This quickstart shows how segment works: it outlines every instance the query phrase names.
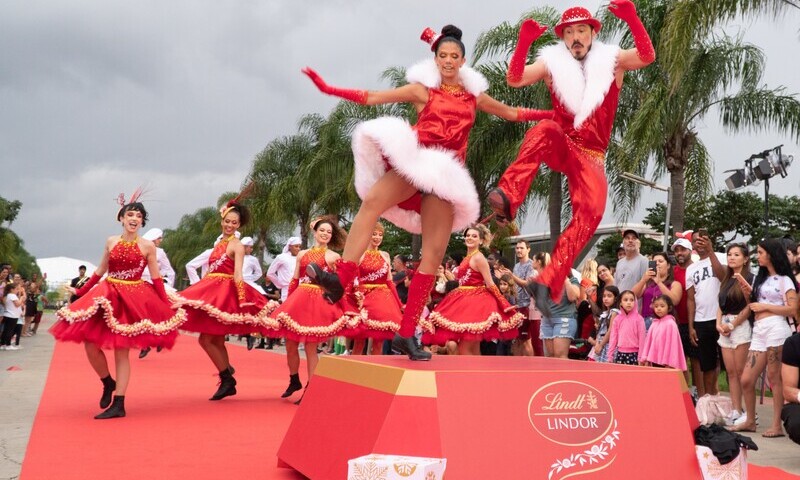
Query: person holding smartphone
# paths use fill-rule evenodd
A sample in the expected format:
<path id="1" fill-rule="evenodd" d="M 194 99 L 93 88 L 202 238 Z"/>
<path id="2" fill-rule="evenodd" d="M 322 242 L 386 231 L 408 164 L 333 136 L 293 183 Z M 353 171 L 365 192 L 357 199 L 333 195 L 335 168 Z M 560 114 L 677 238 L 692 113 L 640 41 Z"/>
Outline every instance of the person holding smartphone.
<path id="1" fill-rule="evenodd" d="M 666 295 L 672 300 L 673 304 L 679 303 L 683 295 L 683 290 L 681 284 L 674 279 L 673 267 L 666 252 L 661 252 L 653 255 L 653 259 L 648 262 L 648 268 L 646 272 L 632 289 L 637 298 L 641 300 L 641 313 L 645 320 L 645 326 L 648 330 L 653 320 L 654 314 L 651 305 L 654 299 L 662 295 Z"/>
<path id="2" fill-rule="evenodd" d="M 698 388 L 698 394 L 718 395 L 717 376 L 718 359 L 717 344 L 720 335 L 716 328 L 716 314 L 719 307 L 718 299 L 721 283 L 727 272 L 726 265 L 727 259 L 725 255 L 714 252 L 713 244 L 706 230 L 701 228 L 692 238 L 692 245 L 700 259 L 688 266 L 686 272 L 687 313 L 689 324 L 689 335 L 691 344 L 698 347 L 698 356 L 703 379 L 703 389 Z"/>

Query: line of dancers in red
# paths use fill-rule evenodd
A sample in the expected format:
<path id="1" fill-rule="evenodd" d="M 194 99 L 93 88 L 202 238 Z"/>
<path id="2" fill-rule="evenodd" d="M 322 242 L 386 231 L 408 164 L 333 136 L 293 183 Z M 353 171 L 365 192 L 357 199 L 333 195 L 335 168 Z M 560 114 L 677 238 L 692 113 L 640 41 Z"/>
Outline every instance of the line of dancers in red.
<path id="1" fill-rule="evenodd" d="M 304 343 L 309 379 L 317 364 L 316 344 L 332 336 L 380 340 L 392 338 L 392 346 L 414 360 L 430 360 L 414 334 L 419 324 L 428 343 L 461 340 L 461 353 L 475 353 L 480 339 L 510 338 L 523 319 L 496 289 L 479 246 L 490 241 L 489 229 L 476 223 L 481 208 L 474 182 L 465 166 L 467 143 L 478 110 L 516 122 L 540 121 L 526 136 L 518 155 L 488 199 L 500 224 L 512 220 L 542 162 L 568 176 L 574 219 L 556 243 L 552 264 L 529 288 L 541 309 L 546 310 L 546 296 L 557 297 L 569 268 L 600 220 L 605 205 L 606 183 L 602 166 L 624 72 L 649 64 L 656 54 L 630 0 L 612 0 L 608 9 L 630 25 L 636 47 L 627 51 L 595 40 L 601 23 L 582 7 L 567 9 L 554 31 L 564 41 L 542 49 L 535 63 L 525 66 L 531 43 L 546 30 L 530 19 L 523 22 L 508 73 L 509 84 L 518 88 L 543 80 L 551 92 L 554 109 L 545 111 L 508 106 L 487 95 L 489 84 L 479 72 L 465 65 L 465 48 L 458 28 L 448 24 L 439 34 L 427 28 L 420 37 L 429 44 L 434 56 L 407 69 L 407 85 L 381 92 L 331 87 L 310 67 L 303 70 L 321 92 L 361 104 L 411 103 L 419 116 L 415 125 L 397 117 L 383 117 L 358 124 L 353 133 L 356 190 L 363 201 L 347 234 L 333 215 L 313 220 L 314 246 L 299 253 L 289 295 L 282 304 L 268 300 L 242 280 L 243 247 L 234 233 L 248 222 L 247 208 L 233 200 L 220 211 L 222 235 L 208 261 L 208 273 L 198 284 L 168 296 L 159 277 L 153 243 L 137 236 L 148 217 L 143 205 L 134 197 L 117 213 L 124 232 L 108 239 L 100 265 L 88 283 L 74 293 L 81 298 L 58 312 L 58 321 L 51 330 L 57 339 L 84 342 L 89 360 L 103 384 L 100 419 L 124 416 L 124 396 L 130 373 L 129 348 L 173 347 L 179 329 L 199 333 L 199 342 L 219 372 L 220 384 L 210 401 L 236 394 L 236 382 L 225 344 L 225 335 L 257 333 L 267 337 L 286 337 L 290 381 L 283 398 L 303 389 L 299 376 L 299 345 Z M 378 250 L 383 232 L 380 217 L 422 237 L 422 259 L 409 284 L 407 302 L 402 309 L 391 280 L 388 255 Z M 421 319 L 452 232 L 464 233 L 468 253 L 457 272 L 458 286 L 425 321 Z M 103 349 L 114 349 L 117 379 L 111 378 Z M 143 269 L 149 268 L 153 284 L 140 280 Z"/>

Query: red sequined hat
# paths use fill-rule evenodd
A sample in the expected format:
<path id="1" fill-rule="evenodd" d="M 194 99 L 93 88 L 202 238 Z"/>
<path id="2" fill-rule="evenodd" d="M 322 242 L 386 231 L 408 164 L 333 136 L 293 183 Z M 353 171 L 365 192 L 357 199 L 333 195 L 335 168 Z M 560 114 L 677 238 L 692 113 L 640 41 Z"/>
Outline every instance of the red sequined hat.
<path id="1" fill-rule="evenodd" d="M 569 25 L 582 24 L 586 24 L 591 26 L 595 32 L 599 32 L 601 29 L 601 22 L 593 17 L 589 11 L 589 10 L 583 7 L 573 7 L 568 9 L 563 13 L 560 22 L 553 28 L 558 37 L 563 38 L 563 29 Z"/>
<path id="2" fill-rule="evenodd" d="M 420 39 L 432 46 L 431 47 L 431 51 L 434 51 L 437 43 L 442 37 L 442 34 L 435 31 L 429 27 L 428 27 L 423 30 Z"/>

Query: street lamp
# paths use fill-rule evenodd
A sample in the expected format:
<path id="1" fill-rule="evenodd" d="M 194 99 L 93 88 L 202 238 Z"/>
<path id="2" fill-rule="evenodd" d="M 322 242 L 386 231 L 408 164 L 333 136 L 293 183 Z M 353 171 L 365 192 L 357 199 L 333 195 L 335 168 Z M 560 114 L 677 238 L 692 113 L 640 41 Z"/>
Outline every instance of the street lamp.
<path id="1" fill-rule="evenodd" d="M 728 170 L 725 172 L 733 172 L 725 181 L 728 190 L 733 191 L 750 186 L 755 186 L 763 179 L 765 191 L 764 234 L 766 238 L 769 234 L 769 179 L 777 175 L 784 179 L 788 174 L 787 170 L 793 161 L 793 155 L 782 154 L 782 144 L 771 149 L 751 155 L 745 162 L 745 167 L 741 169 Z"/>
<path id="2" fill-rule="evenodd" d="M 659 190 L 667 192 L 666 213 L 663 243 L 664 251 L 668 252 L 670 216 L 671 214 L 671 210 L 672 190 L 670 186 L 664 186 L 656 183 L 634 174 L 627 172 L 623 172 L 619 175 L 625 179 L 643 186 L 647 186 L 653 189 Z"/>

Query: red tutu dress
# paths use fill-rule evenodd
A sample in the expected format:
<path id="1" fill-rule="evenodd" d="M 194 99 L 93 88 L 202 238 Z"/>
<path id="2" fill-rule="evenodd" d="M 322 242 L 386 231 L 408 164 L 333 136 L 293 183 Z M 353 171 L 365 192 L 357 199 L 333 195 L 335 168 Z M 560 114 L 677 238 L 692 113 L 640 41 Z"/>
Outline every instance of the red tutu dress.
<path id="1" fill-rule="evenodd" d="M 278 324 L 269 314 L 277 307 L 278 303 L 267 299 L 244 281 L 237 285 L 233 278 L 235 262 L 226 252 L 230 239 L 224 239 L 215 246 L 209 258 L 208 274 L 197 283 L 180 292 L 171 294 L 172 301 L 186 307 L 188 320 L 181 328 L 188 331 L 214 335 L 258 333 L 265 336 L 276 337 Z"/>
<path id="2" fill-rule="evenodd" d="M 324 290 L 317 284 L 311 283 L 311 279 L 305 275 L 306 268 L 312 263 L 319 265 L 322 269 L 329 272 L 330 269 L 325 258 L 326 247 L 313 247 L 306 252 L 300 260 L 300 271 L 303 275 L 299 280 L 298 286 L 289 294 L 287 298 L 272 314 L 272 318 L 280 322 L 280 328 L 278 335 L 300 343 L 310 342 L 317 343 L 329 337 L 341 335 L 345 336 L 356 335 L 359 329 L 360 317 L 345 316 L 339 301 L 331 305 L 323 296 Z"/>
<path id="3" fill-rule="evenodd" d="M 523 317 L 500 293 L 495 286 L 491 289 L 485 286 L 484 280 L 480 272 L 471 268 L 469 264 L 470 256 L 466 256 L 455 273 L 460 286 L 448 293 L 427 318 L 419 321 L 424 331 L 422 343 L 443 345 L 450 340 L 461 340 L 472 341 L 498 339 L 514 339 L 518 333 L 517 329 L 523 321 Z"/>
<path id="4" fill-rule="evenodd" d="M 159 297 L 153 286 L 140 278 L 147 263 L 136 241 L 129 242 L 120 240 L 111 250 L 108 257 L 108 276 L 76 301 L 62 308 L 56 313 L 58 320 L 49 331 L 57 340 L 92 343 L 103 349 L 163 347 L 169 349 L 175 344 L 179 328 L 187 320 L 186 312 L 180 308 L 176 310 Z"/>
<path id="5" fill-rule="evenodd" d="M 453 232 L 461 231 L 477 220 L 480 212 L 480 204 L 474 182 L 464 164 L 470 131 L 475 121 L 477 96 L 488 89 L 488 82 L 480 73 L 467 66 L 461 67 L 458 77 L 464 88 L 450 88 L 441 84 L 441 76 L 432 58 L 409 67 L 406 77 L 409 83 L 420 83 L 428 88 L 429 98 L 413 128 L 406 120 L 395 117 L 382 117 L 360 123 L 353 132 L 352 145 L 355 162 L 355 185 L 358 195 L 363 199 L 372 187 L 388 170 L 393 170 L 417 188 L 418 192 L 380 215 L 410 233 L 421 233 L 420 209 L 422 194 L 432 194 L 451 203 L 454 207 Z"/>
<path id="6" fill-rule="evenodd" d="M 358 332 L 352 338 L 370 338 L 380 340 L 392 339 L 400 327 L 402 319 L 401 303 L 390 276 L 390 268 L 384 257 L 376 250 L 367 250 L 359 266 L 358 288 L 363 296 L 362 307 L 362 322 Z"/>

